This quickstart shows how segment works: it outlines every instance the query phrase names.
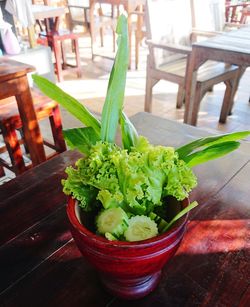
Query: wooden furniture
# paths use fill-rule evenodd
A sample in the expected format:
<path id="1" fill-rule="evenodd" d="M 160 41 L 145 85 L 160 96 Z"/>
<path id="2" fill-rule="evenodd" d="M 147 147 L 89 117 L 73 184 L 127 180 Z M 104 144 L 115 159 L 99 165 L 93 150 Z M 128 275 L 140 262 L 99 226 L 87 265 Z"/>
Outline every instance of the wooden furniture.
<path id="1" fill-rule="evenodd" d="M 66 29 L 61 29 L 63 30 L 44 32 L 46 33 L 40 33 L 40 37 L 46 37 L 48 44 L 54 52 L 55 60 L 55 69 L 57 76 L 59 82 L 63 81 L 63 74 L 66 70 L 70 69 L 71 70 L 76 71 L 78 79 L 82 76 L 81 71 L 81 63 L 79 49 L 79 44 L 78 40 L 80 35 Z M 75 65 L 67 63 L 67 59 L 66 55 L 65 44 L 64 46 L 65 41 L 70 41 L 73 46 L 73 51 L 75 55 Z"/>
<path id="2" fill-rule="evenodd" d="M 31 165 L 25 164 L 23 152 L 20 145 L 24 144 L 26 148 L 25 138 L 18 139 L 17 132 L 18 129 L 22 133 L 23 124 L 19 114 L 16 102 L 11 98 L 0 101 L 0 126 L 4 141 L 6 146 L 0 147 L 0 153 L 8 151 L 11 163 L 0 157 L 0 165 L 10 170 L 18 175 L 27 170 Z M 42 120 L 48 118 L 49 120 L 54 143 L 44 139 L 43 144 L 54 150 L 53 153 L 45 157 L 48 159 L 58 153 L 65 151 L 66 147 L 62 132 L 62 125 L 58 103 L 49 99 L 33 88 L 31 92 L 37 119 Z"/>
<path id="3" fill-rule="evenodd" d="M 67 0 L 67 5 L 69 12 L 69 16 L 70 30 L 73 31 L 73 30 L 76 25 L 84 26 L 89 32 L 90 29 L 89 16 L 89 2 L 88 0 L 80 3 L 78 0 L 78 2 L 70 0 Z"/>
<path id="4" fill-rule="evenodd" d="M 56 7 L 37 5 L 33 5 L 32 10 L 33 8 L 34 17 L 39 20 L 44 20 L 45 24 L 45 31 L 40 33 L 39 36 L 41 38 L 46 39 L 46 43 L 50 46 L 54 53 L 55 57 L 55 68 L 58 79 L 59 82 L 63 81 L 63 74 L 66 69 L 72 69 L 77 72 L 77 77 L 81 77 L 81 66 L 78 40 L 81 35 L 65 29 L 59 29 L 60 18 L 65 12 L 65 7 Z M 75 65 L 68 64 L 66 58 L 66 51 L 64 45 L 65 41 L 71 41 L 75 55 Z M 51 26 L 50 18 L 55 18 Z"/>
<path id="5" fill-rule="evenodd" d="M 243 16 L 243 12 L 247 11 L 245 9 L 245 8 L 250 5 L 250 2 L 244 2 L 234 3 L 230 3 L 232 1 L 228 1 L 230 2 L 228 3 L 226 3 L 225 10 L 225 16 L 226 22 L 235 23 L 245 23 L 246 21 L 246 16 Z"/>
<path id="6" fill-rule="evenodd" d="M 98 27 L 98 20 L 97 22 L 94 16 L 94 8 L 97 2 L 98 5 L 107 4 L 114 6 L 113 7 L 123 6 L 128 15 L 128 25 L 130 54 L 129 61 L 129 68 L 131 68 L 131 57 L 132 35 L 132 29 L 133 31 L 132 22 L 132 16 L 134 12 L 139 5 L 143 5 L 145 4 L 145 0 L 90 0 L 90 20 L 91 34 L 91 38 L 94 42 L 95 38 L 94 33 L 97 31 L 95 30 L 100 28 L 100 24 Z M 112 21 L 112 26 L 115 30 L 115 26 L 116 22 Z M 92 49 L 92 55 L 95 56 L 95 51 L 96 50 Z M 105 21 L 104 19 L 104 23 L 100 23 L 105 25 Z"/>
<path id="7" fill-rule="evenodd" d="M 249 221 L 250 217 L 249 206 L 250 191 L 249 186 L 250 158 L 249 142 L 244 142 L 238 150 L 227 156 L 195 168 L 199 183 L 190 200 L 198 199 L 199 205 L 191 214 L 186 233 L 176 254 L 166 266 L 158 288 L 144 299 L 135 301 L 123 301 L 113 297 L 104 290 L 95 271 L 82 257 L 71 236 L 65 210 L 66 198 L 63 194 L 60 181 L 65 175 L 64 170 L 66 166 L 73 164 L 81 156 L 77 152 L 67 151 L 30 170 L 0 187 L 0 206 L 1 210 L 0 221 L 1 244 L 0 253 L 1 286 L 0 305 L 7 306 L 128 306 L 134 307 L 154 306 L 243 306 L 248 306 L 250 298 L 249 285 Z M 145 113 L 136 114 L 132 119 L 140 134 L 147 136 L 151 142 L 157 144 L 179 146 L 197 138 L 207 136 L 207 132 L 194 127 L 167 120 Z"/>
<path id="8" fill-rule="evenodd" d="M 241 12 L 241 17 L 239 22 L 242 24 L 250 23 L 248 22 L 248 18 L 250 15 L 250 2 L 249 5 L 243 8 Z"/>
<path id="9" fill-rule="evenodd" d="M 135 35 L 135 68 L 138 69 L 139 61 L 139 49 L 141 42 L 146 36 L 145 14 L 145 6 L 143 5 L 139 5 L 134 12 L 131 13 L 132 17 L 134 15 L 136 18 L 135 22 L 132 25 L 132 30 L 134 31 Z"/>
<path id="10" fill-rule="evenodd" d="M 46 160 L 46 158 L 43 146 L 43 141 L 38 124 L 34 108 L 31 94 L 27 78 L 27 74 L 35 69 L 32 66 L 14 61 L 4 58 L 0 58 L 0 100 L 10 97 L 15 96 L 19 112 L 23 125 L 23 131 L 27 146 L 28 147 L 32 162 L 33 167 L 34 166 Z"/>
<path id="11" fill-rule="evenodd" d="M 145 111 L 152 112 L 152 95 L 153 87 L 161 80 L 166 80 L 177 84 L 179 86 L 176 105 L 177 109 L 181 107 L 185 98 L 185 93 L 187 89 L 185 84 L 187 65 L 189 58 L 192 54 L 191 40 L 192 30 L 192 26 L 191 13 L 189 0 L 180 0 L 176 1 L 162 0 L 148 0 L 146 7 L 146 17 L 147 41 L 149 48 L 149 54 L 147 60 L 146 93 L 145 98 Z M 222 82 L 226 83 L 226 89 L 223 102 L 222 113 L 226 104 L 233 100 L 235 91 L 233 91 L 239 71 L 237 66 L 224 65 L 224 63 L 209 61 L 205 63 L 204 61 L 198 72 L 197 81 L 195 85 L 195 102 L 198 107 L 206 92 L 210 90 L 213 85 Z M 178 15 L 182 24 L 181 28 L 178 20 L 175 19 Z M 205 32 L 195 32 L 206 36 Z"/>
<path id="12" fill-rule="evenodd" d="M 65 14 L 65 8 L 63 7 L 57 7 L 46 5 L 32 5 L 32 11 L 35 19 L 38 20 L 44 21 L 46 29 L 46 31 L 54 30 L 55 31 L 59 29 L 59 18 Z M 49 18 L 54 18 L 53 29 L 51 29 L 51 25 L 49 21 Z"/>
<path id="13" fill-rule="evenodd" d="M 191 54 L 187 72 L 186 85 L 186 105 L 185 109 L 184 122 L 192 125 L 196 124 L 198 110 L 198 106 L 195 99 L 195 89 L 197 81 L 197 72 L 200 66 L 207 60 L 219 61 L 231 64 L 237 65 L 241 68 L 238 72 L 239 76 L 234 86 L 233 93 L 237 90 L 239 79 L 244 72 L 246 67 L 250 66 L 250 27 L 245 27 L 240 29 L 224 33 L 220 35 L 210 38 L 207 40 L 193 44 L 193 49 Z M 231 98 L 230 103 L 225 104 L 220 116 L 220 122 L 225 122 L 228 114 L 231 112 L 233 105 L 233 101 Z"/>

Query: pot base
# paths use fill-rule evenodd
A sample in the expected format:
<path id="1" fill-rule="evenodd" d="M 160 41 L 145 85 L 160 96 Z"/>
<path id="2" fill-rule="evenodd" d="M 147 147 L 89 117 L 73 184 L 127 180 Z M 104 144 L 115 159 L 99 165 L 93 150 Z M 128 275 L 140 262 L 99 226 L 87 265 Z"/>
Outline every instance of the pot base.
<path id="1" fill-rule="evenodd" d="M 118 279 L 107 276 L 101 276 L 102 283 L 103 283 L 105 287 L 109 292 L 115 296 L 125 299 L 138 299 L 143 297 L 147 295 L 155 289 L 159 282 L 161 275 L 161 271 L 159 271 L 155 273 L 154 274 L 145 276 L 145 277 L 129 279 Z"/>

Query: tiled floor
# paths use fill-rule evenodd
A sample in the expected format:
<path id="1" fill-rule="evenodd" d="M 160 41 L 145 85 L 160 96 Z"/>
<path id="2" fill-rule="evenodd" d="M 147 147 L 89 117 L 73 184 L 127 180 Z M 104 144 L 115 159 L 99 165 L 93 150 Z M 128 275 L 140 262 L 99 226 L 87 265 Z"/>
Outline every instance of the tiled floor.
<path id="1" fill-rule="evenodd" d="M 61 88 L 76 98 L 80 101 L 93 112 L 100 116 L 105 97 L 110 73 L 113 61 L 100 57 L 96 57 L 92 62 L 90 46 L 90 38 L 86 35 L 80 41 L 80 47 L 82 70 L 82 78 L 78 80 L 73 73 L 65 74 L 65 80 L 59 84 Z M 208 130 L 212 133 L 216 131 L 225 132 L 229 132 L 250 129 L 250 105 L 248 101 L 250 93 L 250 70 L 245 73 L 241 81 L 235 103 L 233 115 L 229 117 L 226 124 L 219 124 L 218 120 L 225 87 L 221 84 L 214 87 L 214 91 L 207 94 L 202 101 L 198 119 L 198 127 Z M 130 116 L 144 110 L 144 101 L 145 85 L 147 48 L 143 43 L 140 51 L 140 63 L 138 71 L 134 69 L 134 58 L 132 58 L 132 68 L 127 74 L 127 78 L 124 107 L 126 114 Z M 183 109 L 177 110 L 175 106 L 177 86 L 168 82 L 161 81 L 154 87 L 153 104 L 153 114 L 173 120 L 183 122 Z M 65 111 L 61 109 L 64 128 L 79 127 L 81 124 Z M 49 137 L 50 133 L 47 122 L 43 122 L 41 125 L 42 134 Z M 105 37 L 105 46 L 112 46 L 110 37 Z M 108 48 L 103 51 L 107 54 Z M 131 54 L 134 56 L 134 49 Z"/>

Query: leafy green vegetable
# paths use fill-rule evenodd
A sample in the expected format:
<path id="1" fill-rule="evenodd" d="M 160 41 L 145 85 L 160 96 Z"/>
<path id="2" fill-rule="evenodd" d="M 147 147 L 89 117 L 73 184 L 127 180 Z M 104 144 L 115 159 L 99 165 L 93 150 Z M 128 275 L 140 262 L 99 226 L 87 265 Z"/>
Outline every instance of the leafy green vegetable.
<path id="1" fill-rule="evenodd" d="M 71 129 L 63 130 L 63 135 L 66 142 L 70 149 L 74 149 L 76 148 L 81 152 L 85 154 L 88 154 L 91 147 L 91 146 L 96 144 L 96 142 L 100 140 L 100 138 L 97 134 L 92 127 L 87 127 L 83 128 L 75 128 Z"/>
<path id="2" fill-rule="evenodd" d="M 227 141 L 229 142 L 225 142 L 212 145 L 202 150 L 189 155 L 185 158 L 186 163 L 187 161 L 188 166 L 193 167 L 199 164 L 204 163 L 210 160 L 218 158 L 227 154 L 233 151 L 239 147 L 241 143 L 233 141 Z"/>
<path id="3" fill-rule="evenodd" d="M 234 133 L 202 138 L 185 145 L 175 150 L 178 154 L 180 159 L 182 159 L 186 162 L 189 162 L 189 166 L 193 166 L 202 163 L 206 162 L 209 160 L 215 159 L 224 155 L 238 148 L 237 142 L 233 142 L 242 139 L 250 135 L 250 131 L 243 131 L 239 132 Z M 206 147 L 207 149 L 211 147 L 211 150 L 202 150 L 198 151 L 198 149 Z M 194 158 L 193 162 L 190 161 Z"/>
<path id="4" fill-rule="evenodd" d="M 80 176 L 82 184 L 94 187 L 99 191 L 97 197 L 101 202 L 104 208 L 121 207 L 127 212 L 140 215 L 146 215 L 153 211 L 154 207 L 162 205 L 162 198 L 169 194 L 179 200 L 183 200 L 197 183 L 196 178 L 190 169 L 183 160 L 178 160 L 178 156 L 173 147 L 154 146 L 148 143 L 148 141 L 141 136 L 138 140 L 138 146 L 133 147 L 130 152 L 120 148 L 115 144 L 99 142 L 92 146 L 87 157 L 78 160 L 77 165 L 76 173 L 72 171 L 68 174 L 68 178 L 63 184 L 70 188 L 70 182 L 76 183 L 74 178 Z"/>
<path id="5" fill-rule="evenodd" d="M 53 100 L 56 101 L 66 109 L 70 113 L 88 127 L 92 127 L 98 136 L 100 135 L 101 127 L 100 122 L 89 112 L 85 106 L 84 106 L 74 98 L 65 92 L 53 83 L 45 78 L 41 76 L 33 74 L 32 77 L 34 82 L 43 93 Z"/>
<path id="6" fill-rule="evenodd" d="M 121 128 L 122 138 L 123 148 L 130 150 L 131 147 L 135 146 L 138 140 L 138 136 L 137 132 L 135 128 L 128 118 L 124 112 L 122 112 L 120 119 L 120 124 Z"/>
<path id="7" fill-rule="evenodd" d="M 125 16 L 122 14 L 118 20 L 117 28 L 116 31 L 119 36 L 118 39 L 118 49 L 110 77 L 109 82 L 105 103 L 102 111 L 101 128 L 101 139 L 108 142 L 113 143 L 115 139 L 118 123 L 119 118 L 121 113 L 123 104 L 127 70 L 128 66 L 128 33 L 127 20 Z"/>

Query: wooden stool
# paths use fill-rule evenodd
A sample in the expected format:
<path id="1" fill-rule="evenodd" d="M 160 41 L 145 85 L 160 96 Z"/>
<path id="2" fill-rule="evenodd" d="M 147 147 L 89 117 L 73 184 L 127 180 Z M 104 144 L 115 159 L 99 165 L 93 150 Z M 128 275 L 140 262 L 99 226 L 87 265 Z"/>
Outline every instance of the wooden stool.
<path id="1" fill-rule="evenodd" d="M 30 165 L 25 165 L 22 151 L 20 145 L 25 143 L 24 138 L 18 139 L 16 130 L 22 131 L 22 123 L 15 100 L 11 97 L 0 101 L 0 128 L 4 140 L 5 146 L 0 147 L 0 153 L 8 151 L 11 162 L 11 166 L 5 159 L 0 158 L 0 175 L 4 175 L 3 167 L 5 167 L 12 171 L 17 175 L 22 173 L 32 166 Z M 55 153 L 47 156 L 47 160 L 56 154 L 66 150 L 66 146 L 62 134 L 62 126 L 59 108 L 57 102 L 53 101 L 39 93 L 35 90 L 31 90 L 35 108 L 36 114 L 38 120 L 49 118 L 54 144 L 45 139 L 43 144 L 55 150 Z"/>
<path id="2" fill-rule="evenodd" d="M 40 33 L 40 37 L 44 37 L 48 40 L 48 45 L 51 47 L 54 52 L 55 58 L 55 66 L 56 72 L 58 79 L 59 82 L 63 81 L 63 70 L 70 69 L 76 71 L 79 78 L 81 77 L 81 64 L 80 59 L 79 46 L 78 41 L 80 34 L 74 33 L 68 30 L 58 30 L 60 31 L 56 31 L 44 32 Z M 64 47 L 64 41 L 66 40 L 71 40 L 76 59 L 76 64 L 75 66 L 67 63 L 66 58 L 66 53 Z"/>

